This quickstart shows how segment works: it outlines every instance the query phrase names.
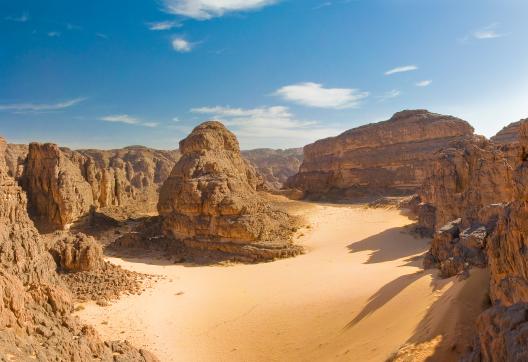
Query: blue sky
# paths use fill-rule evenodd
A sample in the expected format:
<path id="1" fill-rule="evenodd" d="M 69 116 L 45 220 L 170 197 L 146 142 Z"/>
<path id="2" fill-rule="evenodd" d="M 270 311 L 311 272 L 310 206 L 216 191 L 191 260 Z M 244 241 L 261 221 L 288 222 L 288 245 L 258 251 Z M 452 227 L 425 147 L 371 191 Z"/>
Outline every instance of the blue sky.
<path id="1" fill-rule="evenodd" d="M 0 0 L 0 133 L 11 142 L 50 141 L 74 148 L 88 147 L 109 148 L 138 144 L 165 149 L 177 148 L 178 142 L 197 124 L 209 119 L 220 119 L 237 134 L 244 149 L 263 147 L 283 148 L 300 146 L 362 124 L 383 120 L 402 109 L 425 108 L 435 112 L 455 115 L 471 122 L 479 134 L 491 136 L 507 124 L 528 116 L 528 2 L 523 0 L 174 0 L 11 1 Z"/>

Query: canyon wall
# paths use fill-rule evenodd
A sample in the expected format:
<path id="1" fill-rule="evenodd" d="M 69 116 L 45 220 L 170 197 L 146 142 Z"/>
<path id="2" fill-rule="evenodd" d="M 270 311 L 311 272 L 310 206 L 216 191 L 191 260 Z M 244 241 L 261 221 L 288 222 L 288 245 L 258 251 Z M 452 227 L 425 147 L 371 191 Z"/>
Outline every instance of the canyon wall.
<path id="1" fill-rule="evenodd" d="M 298 172 L 303 159 L 303 152 L 302 148 L 282 149 L 256 149 L 241 152 L 243 157 L 252 163 L 252 165 L 256 168 L 257 172 L 261 174 L 268 188 L 276 190 L 280 190 L 289 178 Z"/>
<path id="2" fill-rule="evenodd" d="M 48 361 L 84 361 L 96 359 L 103 361 L 131 360 L 140 361 L 156 361 L 155 357 L 146 351 L 135 349 L 125 342 L 103 342 L 93 328 L 81 324 L 77 318 L 72 316 L 73 306 L 71 295 L 63 286 L 55 270 L 57 266 L 29 217 L 27 213 L 27 202 L 26 195 L 12 176 L 5 160 L 7 146 L 4 140 L 0 137 L 0 356 L 7 361 L 27 361 L 31 360 Z"/>
<path id="3" fill-rule="evenodd" d="M 242 158 L 236 137 L 219 122 L 211 121 L 197 126 L 188 137 L 180 142 L 181 158 L 175 166 L 170 176 L 161 188 L 158 209 L 163 222 L 163 230 L 165 235 L 184 242 L 189 247 L 206 250 L 213 250 L 241 256 L 251 261 L 265 260 L 299 254 L 302 249 L 291 244 L 291 240 L 295 224 L 293 218 L 284 212 L 273 208 L 257 191 L 257 187 L 263 182 L 251 164 Z"/>
<path id="4" fill-rule="evenodd" d="M 436 151 L 447 146 L 450 141 L 473 134 L 473 128 L 466 122 L 454 117 L 436 114 L 423 110 L 397 112 L 389 121 L 367 125 L 349 130 L 338 136 L 320 140 L 304 147 L 304 159 L 299 172 L 288 180 L 288 186 L 302 190 L 307 198 L 316 199 L 351 199 L 361 196 L 379 196 L 412 194 L 419 188 L 426 176 L 425 170 Z"/>

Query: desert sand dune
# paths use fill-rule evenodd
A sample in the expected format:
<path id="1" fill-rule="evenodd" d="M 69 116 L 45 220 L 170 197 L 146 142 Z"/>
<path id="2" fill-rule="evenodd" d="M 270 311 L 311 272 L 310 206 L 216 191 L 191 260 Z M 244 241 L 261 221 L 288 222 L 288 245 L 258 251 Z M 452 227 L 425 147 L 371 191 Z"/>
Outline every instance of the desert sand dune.
<path id="1" fill-rule="evenodd" d="M 402 346 L 413 353 L 413 360 L 425 359 L 440 360 L 453 357 L 463 348 L 469 332 L 467 327 L 481 310 L 487 283 L 484 271 L 474 271 L 466 281 L 451 279 L 439 280 L 432 271 L 423 271 L 420 267 L 422 254 L 428 249 L 428 240 L 416 238 L 407 232 L 405 226 L 413 222 L 396 210 L 368 209 L 363 207 L 314 204 L 297 205 L 297 213 L 304 213 L 311 226 L 299 240 L 309 250 L 305 255 L 269 263 L 226 266 L 187 266 L 170 264 L 157 260 L 126 260 L 111 258 L 112 262 L 134 271 L 162 275 L 167 277 L 141 295 L 127 296 L 106 308 L 89 303 L 80 313 L 81 318 L 90 323 L 107 339 L 126 339 L 140 347 L 147 347 L 165 361 L 384 361 Z"/>

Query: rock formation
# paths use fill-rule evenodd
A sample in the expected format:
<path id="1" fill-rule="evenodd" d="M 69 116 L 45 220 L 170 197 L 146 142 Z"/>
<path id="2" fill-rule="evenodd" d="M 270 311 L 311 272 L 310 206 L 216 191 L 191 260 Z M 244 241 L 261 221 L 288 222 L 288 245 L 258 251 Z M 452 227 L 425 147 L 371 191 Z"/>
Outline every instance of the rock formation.
<path id="1" fill-rule="evenodd" d="M 242 156 L 251 162 L 259 173 L 263 176 L 265 182 L 268 187 L 273 190 L 280 190 L 289 178 L 298 172 L 303 159 L 303 152 L 302 148 L 293 148 L 291 149 L 280 150 L 268 149 L 259 149 L 244 151 L 242 151 Z"/>
<path id="2" fill-rule="evenodd" d="M 45 246 L 27 213 L 27 202 L 25 194 L 11 176 L 6 163 L 6 142 L 0 138 L 0 355 L 2 360 L 25 361 L 29 360 L 50 361 L 83 361 L 95 359 L 105 361 L 133 360 L 138 361 L 153 361 L 157 360 L 149 352 L 135 349 L 125 342 L 102 342 L 93 328 L 82 325 L 77 318 L 72 316 L 73 306 L 70 294 L 64 289 L 55 271 L 56 266 L 51 255 L 45 250 Z"/>
<path id="3" fill-rule="evenodd" d="M 519 142 L 519 135 L 521 124 L 528 120 L 527 118 L 526 120 L 522 120 L 512 123 L 505 127 L 494 136 L 490 140 L 495 143 L 502 145 L 515 143 Z"/>
<path id="4" fill-rule="evenodd" d="M 14 178 L 17 179 L 22 175 L 24 163 L 28 153 L 28 145 L 22 144 L 8 144 L 6 149 L 5 156 L 5 161 L 7 165 L 9 175 Z"/>
<path id="5" fill-rule="evenodd" d="M 425 170 L 436 151 L 447 146 L 450 141 L 473 134 L 473 128 L 465 121 L 452 117 L 431 113 L 424 110 L 398 112 L 388 121 L 367 125 L 349 130 L 338 136 L 321 140 L 304 147 L 304 159 L 298 174 L 289 179 L 288 186 L 303 190 L 308 198 L 318 198 L 343 199 L 361 196 L 394 196 L 414 193 L 422 183 L 426 175 Z"/>
<path id="6" fill-rule="evenodd" d="M 93 209 L 102 210 L 120 218 L 126 218 L 155 212 L 158 198 L 159 188 L 166 179 L 179 156 L 178 151 L 160 151 L 138 146 L 106 151 L 94 150 L 83 150 L 75 151 L 52 144 L 44 144 L 32 143 L 26 156 L 23 147 L 10 146 L 7 158 L 10 165 L 10 174 L 19 173 L 19 180 L 30 198 L 30 212 L 40 231 L 45 232 L 64 229 Z"/>
<path id="7" fill-rule="evenodd" d="M 61 270 L 68 272 L 75 272 L 95 270 L 101 268 L 104 262 L 103 257 L 102 247 L 97 243 L 93 237 L 79 233 L 73 234 L 58 234 L 49 250 Z"/>
<path id="8" fill-rule="evenodd" d="M 65 228 L 81 217 L 88 214 L 94 202 L 90 186 L 81 173 L 80 169 L 54 144 L 47 144 L 31 143 L 29 147 L 29 151 L 24 169 L 22 182 L 29 198 L 30 213 L 40 231 L 46 232 Z"/>
<path id="9" fill-rule="evenodd" d="M 188 137 L 180 142 L 181 158 L 175 166 L 170 176 L 161 188 L 158 210 L 163 220 L 163 229 L 165 234 L 182 241 L 189 247 L 207 250 L 216 250 L 230 254 L 240 255 L 251 260 L 261 260 L 298 254 L 302 249 L 291 244 L 293 229 L 293 219 L 287 214 L 272 207 L 256 190 L 260 181 L 254 168 L 241 157 L 238 142 L 234 134 L 229 131 L 219 122 L 211 121 L 197 126 Z"/>

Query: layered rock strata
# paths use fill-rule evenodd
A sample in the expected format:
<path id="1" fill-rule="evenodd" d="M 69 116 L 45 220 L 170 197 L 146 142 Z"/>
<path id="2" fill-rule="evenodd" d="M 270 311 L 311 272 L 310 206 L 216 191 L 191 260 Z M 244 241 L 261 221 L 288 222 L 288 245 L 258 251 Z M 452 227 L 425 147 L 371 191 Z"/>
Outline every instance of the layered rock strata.
<path id="1" fill-rule="evenodd" d="M 63 288 L 59 278 L 55 271 L 56 266 L 51 255 L 45 250 L 45 246 L 27 213 L 27 200 L 23 191 L 11 176 L 5 161 L 6 142 L 0 137 L 0 356 L 6 360 L 24 361 L 28 360 L 51 361 L 84 361 L 88 360 L 117 361 L 129 360 L 142 361 L 156 361 L 155 357 L 146 351 L 135 349 L 125 342 L 103 342 L 93 328 L 81 324 L 77 318 L 72 316 L 73 306 L 70 294 Z"/>
<path id="2" fill-rule="evenodd" d="M 170 176 L 161 188 L 158 210 L 163 222 L 163 230 L 166 235 L 182 241 L 191 248 L 209 250 L 216 250 L 228 254 L 240 255 L 252 261 L 270 259 L 295 255 L 301 252 L 301 248 L 292 244 L 291 240 L 294 228 L 294 219 L 286 213 L 272 207 L 256 190 L 261 181 L 253 167 L 241 157 L 238 141 L 233 133 L 229 132 L 220 122 L 210 121 L 197 126 L 189 136 L 180 142 L 181 158 L 175 166 Z"/>
<path id="3" fill-rule="evenodd" d="M 397 112 L 389 121 L 371 124 L 349 130 L 338 136 L 320 140 L 304 147 L 304 159 L 298 174 L 289 179 L 288 186 L 303 190 L 306 197 L 314 199 L 338 199 L 355 198 L 359 196 L 394 196 L 414 193 L 424 181 L 427 167 L 436 151 L 445 147 L 453 140 L 473 134 L 473 128 L 466 122 L 455 117 L 439 115 L 423 110 Z"/>

